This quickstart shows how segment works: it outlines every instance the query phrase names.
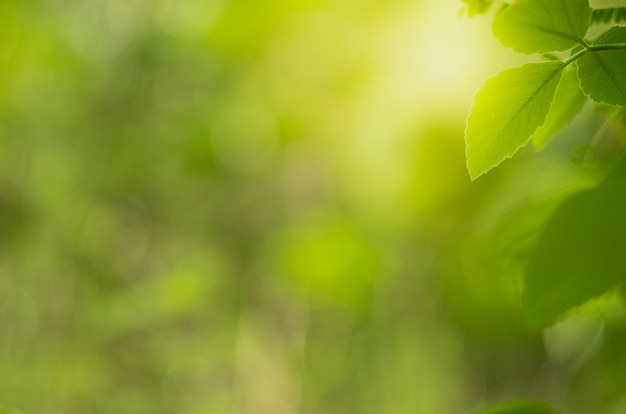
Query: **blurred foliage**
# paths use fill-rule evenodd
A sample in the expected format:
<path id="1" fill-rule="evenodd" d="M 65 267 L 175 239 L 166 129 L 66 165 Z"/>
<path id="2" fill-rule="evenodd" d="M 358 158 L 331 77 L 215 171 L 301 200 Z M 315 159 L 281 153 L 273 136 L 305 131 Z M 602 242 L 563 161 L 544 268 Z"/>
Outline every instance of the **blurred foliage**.
<path id="1" fill-rule="evenodd" d="M 501 55 L 485 24 L 457 18 L 458 4 L 395 0 L 386 3 L 349 1 L 143 0 L 6 0 L 0 4 L 0 362 L 0 401 L 20 413 L 257 413 L 458 413 L 521 394 L 571 408 L 571 412 L 617 413 L 624 405 L 623 313 L 617 293 L 603 332 L 602 352 L 587 347 L 589 335 L 575 336 L 568 353 L 554 345 L 578 328 L 556 330 L 549 337 L 528 327 L 522 316 L 520 274 L 541 224 L 564 196 L 596 179 L 584 167 L 568 167 L 571 147 L 585 143 L 602 120 L 591 112 L 580 118 L 538 156 L 526 157 L 531 149 L 471 186 L 464 167 L 463 121 L 475 87 L 486 73 L 507 66 L 514 57 Z M 606 139 L 612 143 L 621 132 L 609 125 Z M 578 371 L 557 356 L 579 359 Z"/>
<path id="2" fill-rule="evenodd" d="M 553 414 L 554 412 L 550 407 L 542 403 L 533 402 L 529 401 L 522 401 L 520 402 L 508 403 L 493 407 L 483 412 L 483 414 Z"/>
<path id="3" fill-rule="evenodd" d="M 483 14 L 489 11 L 493 4 L 493 1 L 487 0 L 462 0 L 468 6 L 468 12 L 469 16 L 473 16 L 477 14 Z"/>

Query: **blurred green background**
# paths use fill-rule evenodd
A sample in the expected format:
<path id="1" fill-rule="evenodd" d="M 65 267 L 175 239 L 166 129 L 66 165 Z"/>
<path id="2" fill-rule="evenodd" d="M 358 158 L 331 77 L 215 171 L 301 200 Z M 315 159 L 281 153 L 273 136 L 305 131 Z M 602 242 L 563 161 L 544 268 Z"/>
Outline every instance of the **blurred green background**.
<path id="1" fill-rule="evenodd" d="M 509 397 L 531 396 L 581 408 L 582 401 L 598 411 L 609 399 L 616 413 L 626 406 L 619 383 L 624 379 L 598 361 L 592 368 L 596 382 L 579 385 L 587 394 L 578 396 L 569 362 L 587 352 L 600 327 L 588 319 L 542 334 L 527 327 L 520 312 L 520 252 L 533 240 L 535 224 L 544 218 L 555 196 L 586 181 L 580 169 L 568 167 L 571 145 L 602 122 L 590 112 L 560 141 L 538 155 L 530 149 L 472 185 L 465 169 L 463 131 L 474 91 L 485 78 L 526 59 L 500 47 L 490 33 L 490 17 L 463 18 L 461 2 L 316 0 L 5 0 L 0 3 L 0 402 L 25 413 L 52 414 L 127 413 L 132 414 L 461 413 Z"/>

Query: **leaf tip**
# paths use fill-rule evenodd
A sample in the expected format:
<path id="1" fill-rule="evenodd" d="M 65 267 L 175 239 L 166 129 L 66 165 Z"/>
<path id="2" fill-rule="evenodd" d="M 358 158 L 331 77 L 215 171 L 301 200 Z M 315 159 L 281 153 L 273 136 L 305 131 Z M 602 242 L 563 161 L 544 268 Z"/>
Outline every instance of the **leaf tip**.
<path id="1" fill-rule="evenodd" d="M 468 158 L 467 164 L 467 168 L 470 179 L 472 183 L 476 181 L 479 178 L 488 172 L 488 170 L 485 171 L 481 170 L 477 170 L 471 167 L 470 163 Z"/>

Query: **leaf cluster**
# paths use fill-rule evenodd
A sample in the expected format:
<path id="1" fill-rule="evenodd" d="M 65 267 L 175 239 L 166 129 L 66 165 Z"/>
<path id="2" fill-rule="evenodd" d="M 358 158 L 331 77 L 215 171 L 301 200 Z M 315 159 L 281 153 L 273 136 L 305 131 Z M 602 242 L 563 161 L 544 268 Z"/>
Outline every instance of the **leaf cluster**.
<path id="1" fill-rule="evenodd" d="M 612 121 L 624 123 L 626 107 L 626 28 L 618 24 L 626 20 L 626 2 L 622 0 L 523 0 L 503 7 L 496 14 L 492 27 L 494 35 L 503 45 L 523 54 L 540 54 L 546 61 L 505 70 L 485 82 L 477 92 L 468 119 L 465 133 L 467 166 L 471 179 L 475 180 L 512 156 L 531 141 L 535 149 L 541 149 L 567 124 L 579 113 L 588 100 L 593 101 L 595 110 L 609 115 Z M 623 156 L 613 172 L 595 188 L 582 191 L 566 199 L 547 222 L 525 267 L 523 304 L 528 321 L 536 327 L 549 326 L 577 307 L 624 284 L 622 249 L 626 242 L 626 160 Z M 521 401 L 488 408 L 483 414 L 517 414 L 554 413 L 550 407 L 541 403 Z M 577 150 L 581 161 L 586 161 L 591 145 Z M 476 13 L 486 11 L 470 1 Z"/>
<path id="2" fill-rule="evenodd" d="M 620 7 L 593 11 L 586 0 L 526 0 L 507 7 L 497 15 L 493 23 L 493 32 L 502 44 L 522 53 L 548 54 L 548 62 L 532 63 L 504 71 L 484 83 L 477 93 L 467 122 L 466 135 L 467 164 L 472 180 L 477 178 L 510 157 L 532 139 L 535 148 L 540 149 L 581 110 L 588 98 L 594 101 L 596 110 L 609 114 L 614 121 L 622 120 L 626 104 L 626 27 L 610 26 L 593 40 L 585 38 L 596 16 L 602 16 L 603 21 L 620 19 Z M 621 213 L 626 207 L 625 191 L 626 161 L 621 161 L 615 171 L 596 188 L 582 192 L 568 199 L 557 209 L 545 228 L 525 270 L 524 306 L 529 320 L 535 326 L 549 325 L 570 310 L 610 290 L 623 281 L 619 250 L 626 242 L 626 221 Z M 586 161 L 589 148 L 584 148 L 580 160 Z M 554 52 L 566 52 L 563 60 L 556 58 Z"/>
<path id="3" fill-rule="evenodd" d="M 611 105 L 626 105 L 626 28 L 617 26 L 610 28 L 593 40 L 586 37 L 590 27 L 597 20 L 615 21 L 622 18 L 620 8 L 594 13 L 587 0 L 525 0 L 507 7 L 497 14 L 492 27 L 494 35 L 504 45 L 522 54 L 542 54 L 548 61 L 541 63 L 532 63 L 506 70 L 485 82 L 477 93 L 467 121 L 466 136 L 467 168 L 473 181 L 512 156 L 532 139 L 535 147 L 541 148 L 578 113 L 588 98 L 596 102 Z M 562 60 L 554 53 L 565 52 Z"/>

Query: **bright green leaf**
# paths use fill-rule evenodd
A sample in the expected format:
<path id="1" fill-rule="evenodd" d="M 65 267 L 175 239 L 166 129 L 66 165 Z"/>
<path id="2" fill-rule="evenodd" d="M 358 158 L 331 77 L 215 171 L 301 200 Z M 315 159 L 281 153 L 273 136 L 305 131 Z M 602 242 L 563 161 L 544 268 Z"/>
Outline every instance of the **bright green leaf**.
<path id="1" fill-rule="evenodd" d="M 623 266 L 624 248 L 626 242 L 626 163 L 624 163 L 597 188 L 576 194 L 559 206 L 547 224 L 531 257 L 525 273 L 525 285 L 524 304 L 529 321 L 538 326 L 544 326 L 553 322 L 564 313 L 604 293 L 626 280 Z"/>
<path id="2" fill-rule="evenodd" d="M 472 181 L 510 157 L 521 147 L 527 143 L 537 128 L 542 125 L 549 111 L 562 71 L 562 64 L 557 62 L 527 64 L 520 67 L 506 70 L 486 81 L 477 93 L 467 122 L 466 135 L 467 165 Z"/>
<path id="3" fill-rule="evenodd" d="M 544 124 L 533 134 L 533 144 L 535 148 L 539 149 L 544 147 L 552 137 L 573 119 L 580 111 L 586 101 L 586 97 L 580 89 L 578 80 L 575 71 L 571 71 L 564 72 L 555 94 L 554 100 Z"/>
<path id="4" fill-rule="evenodd" d="M 480 414 L 555 414 L 555 411 L 551 407 L 544 403 L 531 401 L 521 401 L 517 402 L 508 403 L 491 407 L 479 413 Z"/>
<path id="5" fill-rule="evenodd" d="M 494 34 L 504 46 L 510 47 L 519 53 L 540 53 L 567 50 L 581 43 L 588 29 L 591 18 L 591 10 L 587 0 L 526 0 L 509 7 L 494 20 L 493 27 Z"/>
<path id="6" fill-rule="evenodd" d="M 605 50 L 592 50 L 577 60 L 578 74 L 581 87 L 586 95 L 595 101 L 616 105 L 626 105 L 626 48 L 616 48 Z M 597 46 L 626 43 L 626 27 L 614 27 L 599 37 L 592 45 Z"/>

